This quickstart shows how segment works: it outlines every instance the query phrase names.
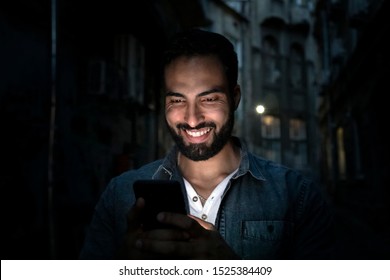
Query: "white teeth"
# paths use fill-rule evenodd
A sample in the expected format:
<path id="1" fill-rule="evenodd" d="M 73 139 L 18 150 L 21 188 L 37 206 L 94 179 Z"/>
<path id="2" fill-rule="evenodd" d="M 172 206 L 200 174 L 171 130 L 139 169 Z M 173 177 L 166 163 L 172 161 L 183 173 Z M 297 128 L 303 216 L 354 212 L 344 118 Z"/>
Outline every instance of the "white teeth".
<path id="1" fill-rule="evenodd" d="M 187 134 L 188 134 L 192 137 L 199 137 L 207 133 L 211 130 L 211 128 L 207 128 L 209 129 L 199 131 L 195 131 L 185 130 Z"/>

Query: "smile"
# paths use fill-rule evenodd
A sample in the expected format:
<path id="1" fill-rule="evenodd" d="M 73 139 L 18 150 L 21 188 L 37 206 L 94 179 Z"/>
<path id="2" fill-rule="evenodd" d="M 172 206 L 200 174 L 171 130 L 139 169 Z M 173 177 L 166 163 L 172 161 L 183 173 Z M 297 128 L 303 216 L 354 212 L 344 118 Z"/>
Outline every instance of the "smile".
<path id="1" fill-rule="evenodd" d="M 213 129 L 209 128 L 204 128 L 206 129 L 196 130 L 184 130 L 189 136 L 194 137 L 200 137 L 208 133 Z"/>

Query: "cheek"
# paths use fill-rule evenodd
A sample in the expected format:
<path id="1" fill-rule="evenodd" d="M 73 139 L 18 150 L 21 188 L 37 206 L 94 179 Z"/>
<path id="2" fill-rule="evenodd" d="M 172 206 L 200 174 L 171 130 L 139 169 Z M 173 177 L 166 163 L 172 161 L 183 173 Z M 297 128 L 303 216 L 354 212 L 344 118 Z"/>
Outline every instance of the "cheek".
<path id="1" fill-rule="evenodd" d="M 165 117 L 168 124 L 171 125 L 175 124 L 181 121 L 182 116 L 178 110 L 167 109 L 165 112 Z"/>
<path id="2" fill-rule="evenodd" d="M 224 109 L 221 109 L 210 112 L 209 116 L 210 120 L 212 120 L 217 123 L 221 124 L 221 125 L 226 123 L 229 117 L 229 111 Z"/>

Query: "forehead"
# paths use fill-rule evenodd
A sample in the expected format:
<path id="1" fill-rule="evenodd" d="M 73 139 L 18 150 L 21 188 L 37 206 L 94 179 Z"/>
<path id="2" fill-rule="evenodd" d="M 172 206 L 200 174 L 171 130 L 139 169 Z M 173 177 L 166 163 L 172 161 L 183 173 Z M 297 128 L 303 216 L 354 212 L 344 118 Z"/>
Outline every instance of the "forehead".
<path id="1" fill-rule="evenodd" d="M 208 55 L 209 56 L 181 56 L 172 61 L 170 64 L 165 67 L 164 75 L 166 86 L 169 87 L 170 83 L 174 83 L 181 82 L 190 83 L 190 81 L 197 82 L 213 82 L 226 83 L 227 81 L 223 66 L 217 57 Z"/>

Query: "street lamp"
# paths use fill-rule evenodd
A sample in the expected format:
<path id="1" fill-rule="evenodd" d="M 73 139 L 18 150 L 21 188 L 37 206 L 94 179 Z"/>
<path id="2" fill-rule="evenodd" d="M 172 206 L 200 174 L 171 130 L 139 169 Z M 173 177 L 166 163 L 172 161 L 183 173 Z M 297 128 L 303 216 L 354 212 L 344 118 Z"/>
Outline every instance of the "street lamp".
<path id="1" fill-rule="evenodd" d="M 257 105 L 256 108 L 256 112 L 259 114 L 263 114 L 265 110 L 265 107 L 262 105 Z"/>

